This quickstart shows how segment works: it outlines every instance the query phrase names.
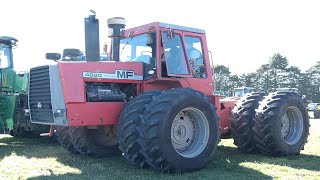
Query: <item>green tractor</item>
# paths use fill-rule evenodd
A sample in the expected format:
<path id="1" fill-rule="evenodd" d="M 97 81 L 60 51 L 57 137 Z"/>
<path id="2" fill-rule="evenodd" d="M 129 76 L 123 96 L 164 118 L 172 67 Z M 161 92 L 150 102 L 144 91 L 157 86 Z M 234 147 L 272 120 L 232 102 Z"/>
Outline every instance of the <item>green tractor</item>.
<path id="1" fill-rule="evenodd" d="M 14 38 L 5 36 L 0 36 L 0 133 L 9 133 L 13 136 L 24 137 L 34 136 L 38 136 L 44 132 L 48 132 L 50 126 L 43 125 L 31 124 L 31 121 L 29 119 L 28 96 L 27 96 L 29 76 L 29 72 L 23 72 L 17 73 L 13 68 L 13 56 L 12 49 L 17 46 L 16 44 L 18 40 Z"/>

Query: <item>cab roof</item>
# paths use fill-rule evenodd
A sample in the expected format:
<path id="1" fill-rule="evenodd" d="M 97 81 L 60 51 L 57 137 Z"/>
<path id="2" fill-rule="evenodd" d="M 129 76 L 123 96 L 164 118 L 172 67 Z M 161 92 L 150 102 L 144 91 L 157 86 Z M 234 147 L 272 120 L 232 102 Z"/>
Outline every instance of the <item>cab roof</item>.
<path id="1" fill-rule="evenodd" d="M 154 22 L 152 23 L 151 23 L 139 26 L 126 29 L 126 32 L 136 32 L 134 33 L 141 31 L 146 31 L 158 28 L 169 28 L 174 30 L 178 30 L 191 32 L 196 33 L 205 34 L 205 30 L 196 28 L 183 26 L 166 23 L 160 22 Z"/>

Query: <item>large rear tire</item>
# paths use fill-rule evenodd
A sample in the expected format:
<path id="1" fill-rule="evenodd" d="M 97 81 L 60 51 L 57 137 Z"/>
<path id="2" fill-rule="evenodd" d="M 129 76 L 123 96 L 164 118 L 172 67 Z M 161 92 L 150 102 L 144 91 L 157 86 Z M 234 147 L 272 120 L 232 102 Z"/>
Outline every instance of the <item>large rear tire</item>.
<path id="1" fill-rule="evenodd" d="M 125 107 L 120 116 L 118 124 L 118 138 L 119 148 L 123 153 L 124 158 L 131 163 L 136 165 L 140 165 L 141 167 L 145 167 L 146 165 L 144 156 L 140 153 L 141 147 L 137 140 L 138 140 L 139 134 L 137 128 L 139 121 L 139 115 L 143 113 L 145 109 L 145 105 L 150 103 L 153 97 L 157 96 L 162 91 L 150 91 L 140 95 L 136 97 L 132 100 L 127 103 Z"/>
<path id="2" fill-rule="evenodd" d="M 244 153 L 252 153 L 257 152 L 256 143 L 253 136 L 253 132 L 252 130 L 254 123 L 255 111 L 258 107 L 260 102 L 267 93 L 254 93 L 248 95 L 244 97 L 237 103 L 232 112 L 231 129 L 232 136 L 234 140 L 234 144 L 238 147 L 238 150 Z"/>
<path id="3" fill-rule="evenodd" d="M 71 141 L 71 138 L 69 134 L 70 129 L 69 127 L 59 126 L 55 126 L 56 133 L 55 131 L 55 133 L 57 141 L 61 144 L 61 146 L 68 150 L 68 151 L 72 153 L 76 154 L 80 153 L 76 150 L 75 150 L 74 146 Z"/>
<path id="4" fill-rule="evenodd" d="M 253 129 L 257 146 L 262 153 L 274 156 L 280 156 L 293 155 L 300 154 L 300 152 L 304 147 L 305 143 L 307 142 L 307 138 L 309 134 L 309 117 L 307 111 L 303 102 L 301 98 L 296 93 L 290 92 L 276 92 L 269 95 L 261 101 L 260 105 L 256 112 L 255 120 Z"/>
<path id="5" fill-rule="evenodd" d="M 148 104 L 146 104 L 146 109 L 140 116 L 140 122 L 138 127 L 139 133 L 139 143 L 142 148 L 140 150 L 144 157 L 146 162 L 155 170 L 173 172 L 183 172 L 194 171 L 205 167 L 216 151 L 220 135 L 218 118 L 216 114 L 216 109 L 208 98 L 203 93 L 190 89 L 179 88 L 163 91 Z"/>
<path id="6" fill-rule="evenodd" d="M 70 129 L 69 134 L 72 140 L 71 140 L 74 146 L 75 150 L 82 154 L 96 157 L 109 156 L 120 154 L 120 152 L 118 149 L 118 145 L 115 133 L 116 132 L 115 127 L 107 126 L 103 126 L 105 127 L 98 127 L 98 129 L 90 129 L 87 127 L 70 127 Z"/>

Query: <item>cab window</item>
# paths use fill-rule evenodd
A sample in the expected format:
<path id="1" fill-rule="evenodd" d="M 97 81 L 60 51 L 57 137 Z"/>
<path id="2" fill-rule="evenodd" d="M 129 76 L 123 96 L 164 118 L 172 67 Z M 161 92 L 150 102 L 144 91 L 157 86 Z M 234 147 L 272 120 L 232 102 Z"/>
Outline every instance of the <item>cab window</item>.
<path id="1" fill-rule="evenodd" d="M 0 68 L 2 69 L 10 67 L 11 63 L 11 56 L 10 47 L 9 45 L 0 43 Z"/>
<path id="2" fill-rule="evenodd" d="M 197 37 L 189 36 L 184 36 L 184 40 L 186 48 L 186 50 L 188 61 L 192 70 L 193 77 L 200 78 L 206 78 L 206 74 L 205 70 L 204 59 L 202 50 L 201 39 Z"/>
<path id="3" fill-rule="evenodd" d="M 177 33 L 173 38 L 169 39 L 168 37 L 168 33 L 167 32 L 163 32 L 162 34 L 162 38 L 164 50 L 165 51 L 164 60 L 162 63 L 163 64 L 162 68 L 167 70 L 167 74 L 186 75 L 190 74 L 189 73 L 189 72 L 184 53 L 181 38 Z"/>
<path id="4" fill-rule="evenodd" d="M 151 33 L 147 33 L 122 39 L 120 41 L 120 61 L 125 62 L 143 62 L 152 66 L 155 67 L 156 51 L 156 39 L 155 32 L 149 32 Z"/>

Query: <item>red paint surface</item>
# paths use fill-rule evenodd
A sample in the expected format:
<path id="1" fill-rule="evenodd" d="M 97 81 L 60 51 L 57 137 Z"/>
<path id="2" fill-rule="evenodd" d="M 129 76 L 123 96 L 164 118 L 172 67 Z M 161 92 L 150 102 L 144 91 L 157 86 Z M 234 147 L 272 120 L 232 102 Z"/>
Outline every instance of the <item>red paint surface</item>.
<path id="1" fill-rule="evenodd" d="M 107 125 L 112 125 L 117 124 L 118 120 L 118 118 L 125 103 L 123 102 L 88 102 L 86 103 L 76 103 L 68 104 L 66 105 L 67 109 L 67 112 L 68 126 L 86 126 Z"/>

